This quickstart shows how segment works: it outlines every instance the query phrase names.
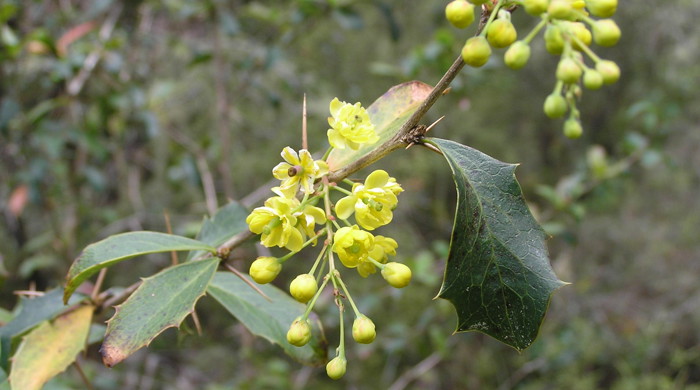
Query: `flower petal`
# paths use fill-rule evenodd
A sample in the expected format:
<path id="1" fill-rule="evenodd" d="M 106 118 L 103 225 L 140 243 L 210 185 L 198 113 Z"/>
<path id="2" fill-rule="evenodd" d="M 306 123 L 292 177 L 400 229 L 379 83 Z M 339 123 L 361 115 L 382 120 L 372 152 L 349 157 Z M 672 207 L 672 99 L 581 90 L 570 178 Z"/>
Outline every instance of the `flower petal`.
<path id="1" fill-rule="evenodd" d="M 328 139 L 331 146 L 337 149 L 345 149 L 345 138 L 337 131 L 333 129 L 329 129 L 327 132 Z"/>
<path id="2" fill-rule="evenodd" d="M 357 202 L 357 198 L 354 196 L 348 196 L 341 199 L 336 203 L 335 208 L 336 214 L 339 218 L 343 219 L 347 219 L 352 215 L 355 210 L 355 203 Z"/>
<path id="3" fill-rule="evenodd" d="M 287 146 L 282 150 L 281 155 L 285 161 L 292 165 L 301 165 L 300 162 L 297 152 L 292 149 L 291 147 Z"/>
<path id="4" fill-rule="evenodd" d="M 366 178 L 365 183 L 366 188 L 380 188 L 387 184 L 389 180 L 389 175 L 386 171 L 382 170 L 375 170 Z"/>

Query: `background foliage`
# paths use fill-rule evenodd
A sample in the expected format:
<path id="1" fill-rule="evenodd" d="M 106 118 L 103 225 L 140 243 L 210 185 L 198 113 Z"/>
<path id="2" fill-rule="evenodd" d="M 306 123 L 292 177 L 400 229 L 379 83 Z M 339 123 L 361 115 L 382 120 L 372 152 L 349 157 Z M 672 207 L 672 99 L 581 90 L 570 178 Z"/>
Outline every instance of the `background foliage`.
<path id="1" fill-rule="evenodd" d="M 433 84 L 457 55 L 467 35 L 448 26 L 443 15 L 444 3 L 388 0 L 206 1 L 3 1 L 0 5 L 0 258 L 2 266 L 2 322 L 17 301 L 12 291 L 34 287 L 42 290 L 60 285 L 70 264 L 84 246 L 116 232 L 144 229 L 166 231 L 165 212 L 177 234 L 192 234 L 205 216 L 232 198 L 253 206 L 268 194 L 264 186 L 283 146 L 300 147 L 301 97 L 307 93 L 311 150 L 325 148 L 327 104 L 334 97 L 368 104 L 392 85 L 415 78 Z M 480 70 L 466 69 L 428 117 L 448 116 L 430 133 L 470 145 L 503 161 L 522 163 L 516 172 L 527 198 L 552 237 L 548 242 L 557 276 L 574 283 L 555 294 L 539 340 L 521 355 L 480 334 L 451 335 L 457 318 L 448 302 L 435 300 L 445 262 L 455 198 L 451 177 L 442 158 L 419 148 L 393 154 L 379 163 L 406 187 L 390 234 L 400 243 L 399 256 L 414 269 L 415 283 L 408 289 L 393 292 L 379 280 L 356 280 L 367 288 L 359 304 L 375 321 L 380 336 L 374 344 L 350 349 L 351 369 L 339 386 L 370 388 L 512 388 L 629 389 L 700 388 L 700 292 L 699 287 L 700 165 L 699 96 L 693 81 L 699 79 L 700 6 L 690 0 L 664 4 L 643 0 L 622 3 L 616 19 L 624 32 L 620 45 L 599 53 L 617 61 L 624 73 L 620 83 L 586 94 L 581 104 L 585 132 L 582 140 L 569 141 L 560 134 L 561 124 L 542 115 L 541 104 L 553 84 L 555 60 L 535 44 L 532 62 L 518 73 L 505 68 L 497 58 Z M 97 389 L 326 387 L 329 381 L 319 368 L 301 367 L 264 339 L 254 338 L 208 297 L 197 306 L 205 333 L 200 338 L 187 321 L 181 333 L 169 331 L 144 350 L 109 371 L 101 365 L 94 346 L 80 362 Z M 125 286 L 170 264 L 169 256 L 153 256 L 150 260 L 115 268 L 107 274 L 107 286 Z M 77 371 L 70 369 L 46 386 L 53 389 L 81 387 Z M 245 269 L 258 250 L 252 244 L 235 253 L 239 269 Z M 600 150 L 607 152 L 608 169 L 591 169 L 590 156 Z M 287 267 L 278 282 L 289 280 L 306 266 Z M 529 19 L 520 11 L 512 18 L 523 32 Z"/>

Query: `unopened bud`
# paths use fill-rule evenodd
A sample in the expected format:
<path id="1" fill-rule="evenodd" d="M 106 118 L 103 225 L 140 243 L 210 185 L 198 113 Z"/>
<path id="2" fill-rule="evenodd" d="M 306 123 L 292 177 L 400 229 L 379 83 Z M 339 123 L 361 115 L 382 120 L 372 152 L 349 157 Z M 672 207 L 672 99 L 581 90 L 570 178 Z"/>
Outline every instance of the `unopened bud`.
<path id="1" fill-rule="evenodd" d="M 403 264 L 395 262 L 390 262 L 385 265 L 381 271 L 383 278 L 392 286 L 396 288 L 403 288 L 409 284 L 412 276 L 410 268 Z"/>
<path id="2" fill-rule="evenodd" d="M 312 332 L 310 324 L 308 320 L 302 320 L 300 316 L 292 323 L 287 333 L 287 341 L 291 344 L 295 346 L 300 347 L 306 345 L 310 341 Z"/>
<path id="3" fill-rule="evenodd" d="M 309 274 L 300 274 L 291 282 L 290 287 L 290 294 L 298 301 L 302 303 L 308 302 L 316 293 L 318 289 L 317 283 L 313 275 Z"/>
<path id="4" fill-rule="evenodd" d="M 352 332 L 353 337 L 356 342 L 363 344 L 368 344 L 373 342 L 376 336 L 375 325 L 372 320 L 362 314 L 361 316 L 355 319 L 353 323 Z"/>
<path id="5" fill-rule="evenodd" d="M 337 380 L 343 377 L 346 372 L 347 360 L 343 357 L 338 356 L 329 361 L 326 366 L 326 371 L 328 376 L 332 379 Z"/>
<path id="6" fill-rule="evenodd" d="M 259 257 L 251 264 L 249 272 L 254 281 L 260 284 L 264 284 L 269 283 L 274 280 L 281 271 L 282 267 L 277 258 L 273 257 Z"/>

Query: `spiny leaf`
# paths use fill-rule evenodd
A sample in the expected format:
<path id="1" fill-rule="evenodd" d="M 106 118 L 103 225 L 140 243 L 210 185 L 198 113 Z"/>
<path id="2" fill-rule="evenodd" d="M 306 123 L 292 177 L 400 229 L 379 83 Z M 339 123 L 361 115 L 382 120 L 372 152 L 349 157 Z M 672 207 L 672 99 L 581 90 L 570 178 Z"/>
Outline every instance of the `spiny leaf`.
<path id="1" fill-rule="evenodd" d="M 43 321 L 51 319 L 63 312 L 68 311 L 71 307 L 64 305 L 62 299 L 63 293 L 63 289 L 54 289 L 43 294 L 42 296 L 30 298 L 21 296 L 18 304 L 19 310 L 13 319 L 0 329 L 0 340 L 1 346 L 0 363 L 3 368 L 7 368 L 12 341 L 12 339 L 25 333 Z M 70 306 L 78 304 L 87 297 L 82 294 L 75 294 L 68 303 Z"/>
<path id="2" fill-rule="evenodd" d="M 116 263 L 136 256 L 148 254 L 175 251 L 201 250 L 215 253 L 216 249 L 202 242 L 184 237 L 156 232 L 142 231 L 114 235 L 86 247 L 70 268 L 66 278 L 67 282 L 64 294 L 64 301 L 67 301 L 76 288 L 89 277 L 101 269 L 112 265 Z"/>
<path id="3" fill-rule="evenodd" d="M 440 149 L 451 167 L 457 188 L 457 206 L 449 253 L 443 283 L 438 296 L 448 300 L 455 306 L 458 316 L 458 331 L 481 331 L 519 350 L 525 349 L 535 340 L 549 302 L 551 293 L 565 283 L 558 280 L 550 265 L 545 244 L 545 234 L 530 213 L 514 174 L 516 165 L 503 163 L 474 149 L 451 141 L 432 138 L 425 140 Z"/>
<path id="4" fill-rule="evenodd" d="M 375 130 L 380 139 L 375 144 L 362 146 L 357 150 L 347 149 L 333 149 L 327 160 L 330 171 L 336 171 L 356 161 L 380 145 L 391 139 L 431 92 L 432 87 L 420 81 L 411 81 L 394 86 L 372 103 L 367 109 L 370 119 L 375 126 Z"/>
<path id="5" fill-rule="evenodd" d="M 216 257 L 204 260 L 189 262 L 168 268 L 151 277 L 145 278 L 140 287 L 121 305 L 116 308 L 116 313 L 109 321 L 104 341 L 100 350 L 105 365 L 111 367 L 120 362 L 140 348 L 149 344 L 159 334 L 169 327 L 178 327 L 184 318 L 194 310 L 195 303 L 205 292 L 216 270 L 219 261 Z"/>
<path id="6" fill-rule="evenodd" d="M 13 359 L 9 380 L 12 389 L 20 390 L 39 390 L 50 379 L 64 370 L 75 361 L 76 355 L 85 347 L 94 307 L 90 306 L 82 306 L 74 310 L 58 317 L 53 321 L 48 321 L 35 328 L 25 337 Z"/>
<path id="7" fill-rule="evenodd" d="M 311 342 L 303 347 L 294 347 L 286 341 L 286 334 L 293 320 L 304 313 L 305 306 L 291 298 L 288 294 L 274 286 L 268 284 L 258 286 L 272 301 L 267 300 L 236 276 L 227 272 L 218 272 L 208 289 L 208 293 L 222 305 L 254 334 L 280 346 L 292 357 L 299 362 L 312 365 L 323 365 L 327 359 L 327 344 L 319 323 L 314 324 Z"/>
<path id="8" fill-rule="evenodd" d="M 244 221 L 249 213 L 248 210 L 238 203 L 234 201 L 222 207 L 210 218 L 205 218 L 201 229 L 197 235 L 196 239 L 202 242 L 215 247 L 222 244 L 231 237 L 248 229 L 248 224 Z M 191 251 L 186 259 L 189 261 L 202 255 L 203 251 Z"/>

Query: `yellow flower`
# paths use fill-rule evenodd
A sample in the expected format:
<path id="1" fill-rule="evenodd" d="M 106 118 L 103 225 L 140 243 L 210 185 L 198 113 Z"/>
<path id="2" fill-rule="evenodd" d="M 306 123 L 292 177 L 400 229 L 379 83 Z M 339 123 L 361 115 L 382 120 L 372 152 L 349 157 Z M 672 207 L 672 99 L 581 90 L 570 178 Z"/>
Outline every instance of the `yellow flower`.
<path id="1" fill-rule="evenodd" d="M 252 233 L 262 234 L 261 239 L 262 244 L 267 247 L 285 247 L 292 251 L 297 251 L 301 250 L 303 242 L 303 237 L 301 232 L 296 227 L 298 221 L 293 212 L 300 204 L 298 200 L 294 198 L 291 199 L 280 196 L 276 196 L 266 200 L 264 206 L 254 209 L 250 215 L 245 219 Z"/>
<path id="2" fill-rule="evenodd" d="M 345 102 L 341 102 L 338 98 L 334 98 L 330 104 L 330 112 L 332 116 L 328 118 L 328 122 L 331 127 L 327 132 L 329 142 L 333 148 L 343 149 L 347 146 L 353 150 L 357 150 L 361 144 L 373 144 L 379 140 L 372 123 L 367 112 L 359 102 L 353 105 Z"/>
<path id="3" fill-rule="evenodd" d="M 373 230 L 378 227 L 388 224 L 393 218 L 393 211 L 396 207 L 398 201 L 397 196 L 403 190 L 394 178 L 390 177 L 386 171 L 380 170 L 376 170 L 369 175 L 363 184 L 356 183 L 352 189 L 352 194 L 339 200 L 335 207 L 337 216 L 342 219 L 346 219 L 355 212 L 355 217 L 359 225 L 368 230 Z"/>
<path id="4" fill-rule="evenodd" d="M 388 260 L 388 255 L 396 256 L 397 242 L 390 238 L 379 235 L 374 237 L 374 245 L 369 252 L 369 257 L 380 263 L 386 263 Z M 376 272 L 376 268 L 374 264 L 368 260 L 358 265 L 357 270 L 362 277 L 366 277 Z"/>
<path id="5" fill-rule="evenodd" d="M 309 204 L 302 207 L 298 199 L 285 197 L 277 186 L 273 190 L 278 196 L 267 199 L 263 207 L 258 207 L 245 219 L 252 233 L 262 234 L 261 243 L 267 247 L 284 247 L 295 252 L 301 250 L 303 244 L 307 237 L 315 236 L 314 228 L 316 224 L 326 223 L 326 213 L 321 209 Z"/>
<path id="6" fill-rule="evenodd" d="M 333 252 L 337 253 L 339 258 L 344 265 L 349 268 L 355 268 L 367 259 L 370 250 L 374 244 L 374 236 L 370 233 L 360 229 L 356 224 L 351 227 L 342 227 L 336 232 L 333 240 L 334 242 L 332 248 Z"/>
<path id="7" fill-rule="evenodd" d="M 326 214 L 322 209 L 311 205 L 306 205 L 302 210 L 293 214 L 297 217 L 297 228 L 301 231 L 305 238 L 308 237 L 312 237 L 316 235 L 315 230 L 315 224 L 322 224 L 326 222 Z M 312 245 L 316 245 L 316 241 L 314 241 Z"/>
<path id="8" fill-rule="evenodd" d="M 328 173 L 328 166 L 324 161 L 320 160 L 314 161 L 310 153 L 305 149 L 301 149 L 298 154 L 291 147 L 285 147 L 281 153 L 281 155 L 285 161 L 280 163 L 273 168 L 273 176 L 278 179 L 282 180 L 280 187 L 281 192 L 288 198 L 294 197 L 301 186 L 303 191 L 308 194 L 313 193 L 313 185 L 315 180 Z"/>

